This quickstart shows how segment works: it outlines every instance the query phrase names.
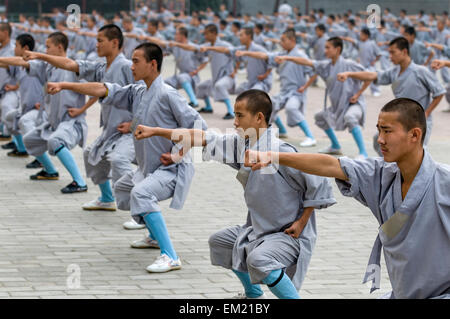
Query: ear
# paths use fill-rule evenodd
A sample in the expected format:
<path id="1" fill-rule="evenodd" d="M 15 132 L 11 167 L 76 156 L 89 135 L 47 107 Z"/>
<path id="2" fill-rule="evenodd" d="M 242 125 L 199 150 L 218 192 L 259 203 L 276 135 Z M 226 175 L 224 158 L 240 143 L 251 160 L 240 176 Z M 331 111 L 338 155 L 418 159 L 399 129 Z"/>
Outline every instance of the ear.
<path id="1" fill-rule="evenodd" d="M 421 142 L 423 133 L 421 129 L 417 127 L 410 130 L 411 136 L 412 137 L 414 142 L 422 143 Z"/>
<path id="2" fill-rule="evenodd" d="M 263 113 L 262 112 L 258 112 L 257 115 L 257 121 L 261 123 L 265 123 L 265 117 Z"/>

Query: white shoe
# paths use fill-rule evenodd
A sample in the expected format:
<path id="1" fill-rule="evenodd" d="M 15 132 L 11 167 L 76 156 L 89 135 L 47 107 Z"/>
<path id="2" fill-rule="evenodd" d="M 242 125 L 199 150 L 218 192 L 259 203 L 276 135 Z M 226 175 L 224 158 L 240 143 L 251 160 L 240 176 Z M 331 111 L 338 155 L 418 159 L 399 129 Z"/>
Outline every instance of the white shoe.
<path id="1" fill-rule="evenodd" d="M 382 94 L 379 92 L 373 92 L 372 95 L 374 97 L 378 97 Z"/>
<path id="2" fill-rule="evenodd" d="M 257 297 L 247 297 L 245 293 L 241 292 L 239 292 L 239 293 L 231 298 L 232 299 L 267 299 L 267 297 L 264 292 L 262 295 L 261 295 Z"/>
<path id="3" fill-rule="evenodd" d="M 357 160 L 364 160 L 368 158 L 367 156 L 361 154 L 357 155 L 354 159 Z"/>
<path id="4" fill-rule="evenodd" d="M 444 112 L 450 112 L 450 105 L 446 105 L 448 106 L 443 110 L 441 111 Z"/>
<path id="5" fill-rule="evenodd" d="M 342 153 L 341 149 L 336 149 L 330 146 L 326 148 L 319 151 L 319 153 L 325 154 L 336 155 L 342 155 Z"/>
<path id="6" fill-rule="evenodd" d="M 101 210 L 112 211 L 116 211 L 116 207 L 115 202 L 103 202 L 98 199 L 96 199 L 82 205 L 82 209 L 85 210 Z"/>
<path id="7" fill-rule="evenodd" d="M 315 139 L 308 137 L 304 140 L 304 141 L 300 143 L 300 146 L 303 147 L 309 147 L 316 146 L 317 143 Z"/>
<path id="8" fill-rule="evenodd" d="M 123 227 L 128 230 L 132 230 L 143 229 L 147 226 L 139 224 L 133 219 L 132 219 L 128 221 L 123 223 Z"/>
<path id="9" fill-rule="evenodd" d="M 170 257 L 165 254 L 162 254 L 157 258 L 153 264 L 148 266 L 146 269 L 148 272 L 155 273 L 160 273 L 181 269 L 181 262 L 179 258 L 176 260 L 171 259 Z"/>
<path id="10" fill-rule="evenodd" d="M 155 248 L 159 249 L 160 248 L 158 242 L 148 237 L 146 237 L 140 240 L 133 241 L 130 246 L 133 248 L 143 249 L 144 248 Z"/>

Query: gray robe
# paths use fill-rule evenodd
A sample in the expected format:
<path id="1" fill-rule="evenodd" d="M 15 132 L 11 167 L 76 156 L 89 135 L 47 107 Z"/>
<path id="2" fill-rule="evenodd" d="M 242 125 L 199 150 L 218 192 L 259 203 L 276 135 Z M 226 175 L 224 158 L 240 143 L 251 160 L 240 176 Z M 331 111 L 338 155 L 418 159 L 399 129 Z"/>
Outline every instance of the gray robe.
<path id="1" fill-rule="evenodd" d="M 372 291 L 380 287 L 380 260 L 382 247 L 393 291 L 392 298 L 450 298 L 450 239 L 450 198 L 447 193 L 450 188 L 450 167 L 435 162 L 425 149 L 424 156 L 419 170 L 404 200 L 402 200 L 401 186 L 402 178 L 398 166 L 394 163 L 387 163 L 381 158 L 369 158 L 365 160 L 354 160 L 344 157 L 340 158 L 340 165 L 350 181 L 335 180 L 343 196 L 353 197 L 371 210 L 380 225 L 378 236 L 373 247 L 364 281 L 373 280 Z"/>
<path id="2" fill-rule="evenodd" d="M 84 113 L 74 118 L 70 117 L 67 111 L 68 108 L 81 108 L 85 103 L 85 96 L 68 90 L 64 90 L 54 95 L 46 95 L 44 98 L 44 105 L 40 106 L 45 110 L 47 116 L 42 119 L 42 123 L 34 130 L 28 133 L 24 138 L 25 145 L 30 155 L 37 156 L 42 155 L 47 149 L 52 156 L 57 148 L 62 144 L 71 150 L 77 143 L 80 147 L 84 147 L 87 136 L 87 125 Z M 37 77 L 42 85 L 47 82 L 77 82 L 76 76 L 73 72 L 57 68 L 45 62 L 37 60 L 29 61 L 29 75 Z M 45 144 L 48 140 L 48 146 Z"/>
<path id="3" fill-rule="evenodd" d="M 347 128 L 351 129 L 345 118 L 346 113 L 351 105 L 349 101 L 352 96 L 358 92 L 361 86 L 361 81 L 352 79 L 351 78 L 344 82 L 337 81 L 337 74 L 343 72 L 351 71 L 352 72 L 364 71 L 365 69 L 359 64 L 353 61 L 344 59 L 341 55 L 333 66 L 331 60 L 317 61 L 313 61 L 313 67 L 315 71 L 326 83 L 326 93 L 330 100 L 331 106 L 320 112 L 324 115 L 326 123 L 320 123 L 323 121 L 317 121 L 317 115 L 316 118 L 316 124 L 323 129 L 328 126 L 339 131 Z M 361 109 L 362 115 L 358 120 L 360 126 L 364 126 L 366 105 L 363 95 L 361 95 L 355 104 Z"/>
<path id="4" fill-rule="evenodd" d="M 243 165 L 244 161 L 245 150 L 249 148 L 247 142 L 237 135 L 220 135 L 207 131 L 206 136 L 207 145 L 203 148 L 203 160 L 213 160 L 227 164 L 238 171 L 236 178 L 240 181 L 244 188 L 244 197 L 248 210 L 247 221 L 244 225 L 231 227 L 212 235 L 209 240 L 212 264 L 244 272 L 248 272 L 253 283 L 260 283 L 271 271 L 284 268 L 298 290 L 305 276 L 316 241 L 316 221 L 314 211 L 301 234 L 296 240 L 283 232 L 301 216 L 305 207 L 313 207 L 317 209 L 325 208 L 336 203 L 328 179 L 303 173 L 297 170 L 282 166 L 272 166 L 264 170 L 254 171 Z M 284 152 L 297 152 L 293 146 L 278 139 L 270 127 L 261 135 L 259 139 L 250 149 L 257 149 L 261 151 L 273 150 Z"/>
<path id="5" fill-rule="evenodd" d="M 172 193 L 166 194 L 164 199 L 172 197 L 170 208 L 181 209 L 187 196 L 194 172 L 194 168 L 189 156 L 184 157 L 181 162 L 164 167 L 160 161 L 160 156 L 165 153 L 170 152 L 175 144 L 169 140 L 161 137 L 153 137 L 142 140 L 134 140 L 134 144 L 138 168 L 134 173 L 123 176 L 115 185 L 115 191 L 119 209 L 129 210 L 137 222 L 144 224 L 140 214 L 160 210 L 158 203 L 158 196 L 144 196 L 150 192 L 156 192 L 152 188 L 156 182 L 160 187 L 164 186 L 163 182 L 169 183 L 175 179 L 176 184 Z M 164 83 L 160 74 L 153 82 L 149 89 L 145 85 L 133 84 L 122 87 L 117 84 L 105 83 L 108 89 L 108 96 L 101 99 L 101 103 L 113 104 L 120 108 L 131 111 L 133 115 L 132 132 L 134 132 L 137 125 L 141 124 L 153 127 L 161 127 L 174 129 L 182 127 L 187 128 L 193 128 L 195 123 L 206 130 L 206 124 L 197 111 L 190 107 L 187 102 L 175 89 Z M 161 175 L 164 179 L 159 184 L 158 179 Z M 146 183 L 150 187 L 145 187 Z"/>

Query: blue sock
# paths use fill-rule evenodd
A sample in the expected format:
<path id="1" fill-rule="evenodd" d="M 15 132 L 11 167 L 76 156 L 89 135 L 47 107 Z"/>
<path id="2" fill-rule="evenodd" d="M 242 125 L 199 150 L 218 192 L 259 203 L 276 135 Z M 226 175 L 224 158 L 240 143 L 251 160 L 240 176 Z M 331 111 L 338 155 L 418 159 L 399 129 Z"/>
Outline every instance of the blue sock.
<path id="1" fill-rule="evenodd" d="M 107 181 L 103 183 L 98 185 L 101 191 L 101 197 L 98 199 L 102 202 L 114 202 L 115 199 L 114 198 L 112 191 L 111 185 L 109 180 L 107 180 Z"/>
<path id="2" fill-rule="evenodd" d="M 277 126 L 279 129 L 279 133 L 281 134 L 285 134 L 287 133 L 287 129 L 286 128 L 283 124 L 281 118 L 278 116 L 277 116 L 274 122 Z"/>
<path id="3" fill-rule="evenodd" d="M 332 143 L 332 148 L 336 149 L 340 149 L 341 147 L 338 141 L 333 129 L 332 128 L 328 128 L 330 129 L 325 130 L 325 132 L 330 139 Z"/>
<path id="4" fill-rule="evenodd" d="M 187 82 L 183 82 L 182 85 L 183 88 L 186 92 L 190 100 L 194 105 L 198 105 L 198 101 L 197 100 L 192 86 L 191 83 Z"/>
<path id="5" fill-rule="evenodd" d="M 352 134 L 354 138 L 359 149 L 359 154 L 368 157 L 363 138 L 362 133 L 360 126 L 355 126 L 351 131 Z"/>
<path id="6" fill-rule="evenodd" d="M 174 249 L 170 239 L 166 225 L 161 212 L 151 212 L 143 214 L 143 217 L 146 225 L 149 230 L 151 236 L 153 236 L 155 240 L 157 240 L 160 246 L 161 254 L 165 254 L 174 260 L 179 259 Z"/>
<path id="7" fill-rule="evenodd" d="M 306 120 L 301 121 L 303 122 L 298 123 L 298 126 L 302 129 L 306 136 L 312 139 L 314 139 L 314 137 L 312 133 L 309 128 L 308 124 L 307 124 Z"/>
<path id="8" fill-rule="evenodd" d="M 234 115 L 234 111 L 232 106 L 231 103 L 230 99 L 226 99 L 222 101 L 226 104 L 227 110 L 227 112 Z"/>
<path id="9" fill-rule="evenodd" d="M 86 183 L 83 178 L 74 158 L 70 151 L 64 146 L 62 146 L 56 151 L 56 155 L 71 175 L 74 181 L 78 183 L 79 186 L 84 186 L 87 184 Z"/>
<path id="10" fill-rule="evenodd" d="M 39 156 L 36 156 L 36 159 L 43 165 L 44 169 L 44 171 L 50 174 L 57 173 L 57 172 L 49 156 L 48 156 L 47 152 L 46 152 Z"/>
<path id="11" fill-rule="evenodd" d="M 276 296 L 281 299 L 300 299 L 299 295 L 297 290 L 288 276 L 284 274 L 284 272 L 280 269 L 276 270 L 273 270 L 267 277 L 263 279 L 263 283 L 267 284 L 271 292 Z"/>
<path id="12" fill-rule="evenodd" d="M 261 290 L 260 285 L 251 283 L 250 277 L 248 273 L 244 272 L 237 271 L 232 269 L 232 270 L 240 280 L 244 287 L 246 296 L 250 298 L 255 298 L 261 296 L 263 293 L 262 288 Z"/>
<path id="13" fill-rule="evenodd" d="M 204 100 L 205 100 L 205 105 L 206 103 L 205 109 L 212 110 L 212 106 L 210 100 L 211 99 L 207 96 Z"/>
<path id="14" fill-rule="evenodd" d="M 22 135 L 20 134 L 13 136 L 14 142 L 18 151 L 21 152 L 25 152 L 26 150 L 26 149 L 23 143 Z"/>

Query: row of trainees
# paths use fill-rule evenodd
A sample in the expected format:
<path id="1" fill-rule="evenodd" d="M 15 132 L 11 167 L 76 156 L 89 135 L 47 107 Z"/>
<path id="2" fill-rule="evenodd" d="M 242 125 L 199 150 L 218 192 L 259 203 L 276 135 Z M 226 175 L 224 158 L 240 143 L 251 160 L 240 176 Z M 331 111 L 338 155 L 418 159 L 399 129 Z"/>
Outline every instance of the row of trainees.
<path id="1" fill-rule="evenodd" d="M 355 62 L 341 58 L 342 42 L 339 38 L 330 38 L 326 44 L 328 61 L 310 61 L 296 46 L 294 34 L 289 30 L 284 33 L 281 38 L 284 51 L 270 55 L 253 44 L 250 33 L 242 32 L 241 36 L 244 46 L 237 48 L 222 46 L 206 46 L 200 47 L 188 44 L 181 27 L 178 33 L 181 42 L 170 43 L 154 40 L 163 47 L 172 48 L 177 62 L 179 73 L 165 80 L 176 88 L 184 87 L 192 101 L 196 101 L 193 88 L 198 82 L 197 72 L 204 67 L 206 62 L 190 72 L 196 66 L 191 64 L 194 56 L 199 52 L 210 52 L 213 79 L 202 82 L 198 87 L 205 97 L 206 107 L 199 112 L 213 112 L 209 99 L 210 95 L 226 103 L 230 114 L 232 110 L 227 88 L 233 88 L 234 92 L 240 93 L 250 88 L 270 90 L 270 77 L 271 65 L 278 66 L 281 80 L 281 93 L 273 97 L 274 109 L 272 119 L 281 129 L 281 135 L 286 131 L 276 113 L 285 106 L 289 125 L 298 126 L 303 130 L 307 138 L 300 146 L 311 146 L 317 144 L 303 116 L 306 102 L 305 88 L 313 81 L 314 76 L 306 79 L 313 69 L 327 82 L 326 98 L 328 94 L 332 105 L 315 115 L 316 124 L 324 130 L 333 144 L 320 152 L 338 155 L 342 154 L 340 146 L 333 129 L 341 130 L 348 128 L 352 134 L 359 148 L 359 157 L 367 157 L 361 130 L 364 122 L 365 102 L 361 95 L 369 82 L 374 80 L 383 84 L 393 83 L 393 90 L 396 97 L 404 96 L 418 100 L 425 107 L 429 126 L 428 138 L 431 130 L 431 113 L 441 100 L 445 91 L 431 72 L 414 64 L 408 54 L 408 42 L 401 38 L 393 40 L 390 45 L 391 58 L 396 67 L 381 73 L 367 72 Z M 99 38 L 98 52 L 112 62 L 119 53 L 102 47 L 116 38 L 119 51 L 122 39 L 120 28 L 111 25 L 105 28 L 105 36 Z M 248 57 L 247 62 L 248 81 L 242 83 L 236 90 L 232 68 L 228 68 L 229 76 L 224 70 L 229 64 L 233 52 L 238 57 Z M 78 73 L 80 64 L 98 68 L 106 68 L 107 63 L 102 62 L 69 60 L 52 65 Z M 129 126 L 123 118 L 109 125 L 106 135 L 126 133 Z M 91 99 L 79 109 L 70 107 L 65 115 L 69 119 L 83 116 L 85 110 L 94 103 L 95 99 Z M 126 76 L 126 71 L 118 72 L 122 77 L 120 84 L 125 85 L 134 82 L 131 68 Z M 27 51 L 28 58 L 40 58 L 52 63 L 51 56 Z M 213 43 L 218 43 L 216 29 L 211 25 L 211 30 L 206 33 Z M 14 121 L 6 120 L 7 113 L 11 115 L 10 110 L 5 108 L 4 115 L 7 128 L 15 126 Z M 76 171 L 73 178 L 78 186 L 86 184 Z M 349 75 L 366 82 L 360 88 L 360 81 L 345 81 Z M 5 96 L 7 107 L 12 107 L 8 96 L 17 96 L 9 91 Z M 20 147 L 10 155 L 26 154 L 24 148 Z M 22 145 L 20 134 L 17 134 L 15 144 Z M 16 117 L 27 112 L 29 109 L 13 113 Z M 109 115 L 102 112 L 102 126 Z M 99 158 L 97 154 L 95 159 L 91 159 L 91 163 L 98 164 Z M 59 49 L 58 55 L 64 54 L 63 44 Z M 98 142 L 107 149 L 109 143 Z M 11 60 L 24 62 L 20 57 Z M 375 135 L 374 144 L 379 153 Z M 356 72 L 354 76 L 343 72 Z M 54 36 L 47 42 L 55 44 L 50 40 L 58 37 Z M 127 159 L 134 158 L 131 152 Z M 29 115 L 40 113 L 35 110 Z M 63 35 L 56 33 L 60 38 L 64 39 Z M 50 153 L 57 153 L 55 148 Z M 75 138 L 72 144 L 77 145 Z M 120 163 L 120 167 L 127 166 Z M 18 48 L 23 47 L 18 43 Z M 195 107 L 196 103 L 190 102 Z"/>
<path id="2" fill-rule="evenodd" d="M 145 36 L 157 37 L 163 40 L 173 40 L 177 27 L 182 26 L 189 30 L 189 41 L 200 44 L 205 42 L 204 31 L 207 24 L 215 24 L 219 31 L 219 37 L 235 46 L 239 45 L 239 33 L 242 28 L 253 28 L 255 35 L 255 42 L 264 46 L 269 50 L 274 50 L 282 32 L 290 28 L 294 29 L 298 32 L 299 44 L 303 49 L 312 50 L 312 44 L 317 40 L 315 34 L 318 27 L 323 28 L 330 37 L 337 36 L 350 37 L 357 40 L 357 34 L 364 28 L 368 28 L 364 19 L 347 18 L 340 21 L 333 13 L 317 21 L 313 14 L 306 19 L 300 15 L 295 23 L 291 22 L 282 28 L 276 32 L 272 31 L 273 27 L 269 24 L 259 23 L 243 23 L 236 21 L 230 23 L 224 20 L 215 20 L 202 24 L 196 19 L 189 20 L 189 24 L 184 20 L 175 20 L 167 28 L 164 21 L 152 19 L 137 23 L 129 16 L 108 21 L 92 13 L 92 15 L 83 15 L 82 28 L 78 29 L 67 28 L 64 21 L 60 21 L 55 24 L 56 30 L 50 25 L 50 20 L 45 18 L 41 20 L 41 25 L 36 25 L 33 17 L 31 22 L 21 15 L 18 24 L 13 24 L 19 31 L 30 32 L 36 38 L 38 50 L 45 51 L 45 36 L 57 30 L 68 34 L 71 43 L 69 52 L 69 56 L 75 55 L 80 58 L 95 57 L 95 33 L 103 24 L 113 23 L 122 28 L 126 33 L 124 51 L 126 58 L 131 58 L 132 51 L 137 44 L 135 40 L 145 41 Z M 413 24 L 404 19 L 398 20 L 393 24 L 381 19 L 381 28 L 370 28 L 371 38 L 380 44 L 402 34 L 402 28 L 412 27 Z M 433 26 L 424 26 L 422 21 L 416 26 L 418 41 L 434 42 L 443 35 L 439 25 L 442 21 L 445 26 L 445 33 L 448 34 L 447 26 L 449 20 L 443 14 Z M 355 56 L 355 46 L 349 44 L 345 50 Z"/>
<path id="3" fill-rule="evenodd" d="M 170 129 L 179 127 L 193 128 L 196 121 L 202 130 L 206 130 L 206 124 L 197 112 L 171 87 L 165 84 L 160 76 L 163 54 L 160 47 L 151 43 L 142 44 L 134 50 L 132 66 L 128 61 L 112 69 L 111 65 L 120 60 L 119 39 L 107 40 L 108 31 L 117 31 L 118 27 L 110 26 L 105 30 L 104 46 L 111 45 L 116 55 L 106 56 L 108 63 L 72 61 L 61 54 L 45 55 L 27 52 L 24 58 L 2 58 L 1 63 L 15 64 L 27 69 L 30 76 L 34 74 L 56 81 L 48 84 L 47 90 L 50 94 L 48 118 L 43 120 L 44 125 L 32 129 L 24 138 L 25 146 L 46 145 L 48 151 L 57 155 L 64 164 L 65 156 L 58 155 L 70 148 L 66 135 L 77 136 L 79 125 L 71 119 L 63 121 L 57 117 L 61 114 L 54 98 L 66 93 L 63 102 L 72 94 L 83 94 L 100 98 L 102 107 L 103 133 L 85 153 L 85 163 L 91 155 L 97 153 L 100 159 L 92 171 L 108 176 L 99 184 L 103 196 L 93 202 L 90 208 L 103 209 L 97 202 L 108 203 L 105 197 L 113 197 L 109 180 L 110 169 L 120 134 L 107 136 L 106 128 L 120 113 L 132 117 L 130 132 L 135 132 L 137 125 Z M 221 160 L 239 170 L 238 177 L 245 187 L 245 197 L 249 210 L 247 222 L 242 228 L 229 229 L 212 236 L 210 240 L 212 263 L 233 269 L 243 283 L 250 296 L 261 297 L 261 289 L 255 284 L 264 283 L 280 298 L 297 298 L 297 292 L 304 277 L 315 240 L 314 208 L 324 208 L 334 203 L 328 180 L 287 169 L 284 173 L 267 175 L 245 169 L 236 160 L 243 157 L 247 138 L 237 144 L 240 136 L 227 137 L 213 136 L 205 139 L 212 144 L 207 157 L 216 158 L 226 154 Z M 138 133 L 133 142 L 138 169 L 122 175 L 114 184 L 116 200 L 120 209 L 130 210 L 134 220 L 149 229 L 149 237 L 137 242 L 135 246 L 161 249 L 161 256 L 146 269 L 152 272 L 162 272 L 181 268 L 181 263 L 171 243 L 158 202 L 172 197 L 171 207 L 181 209 L 186 198 L 193 174 L 193 166 L 187 155 L 179 162 L 173 162 L 168 154 L 176 144 L 162 137 L 140 140 Z M 448 267 L 436 267 L 434 258 L 418 258 L 419 262 L 406 265 L 395 258 L 403 258 L 401 253 L 388 262 L 397 275 L 397 267 L 406 267 L 400 278 L 391 276 L 395 298 L 413 297 L 422 298 L 444 295 L 448 289 L 448 274 L 443 274 Z M 266 129 L 261 136 L 274 141 L 269 125 L 272 114 L 272 102 L 268 95 L 259 89 L 242 92 L 235 106 L 237 129 Z M 397 141 L 401 145 L 420 146 L 426 170 L 431 161 L 428 154 L 422 150 L 422 137 L 426 134 L 425 114 L 420 104 L 413 102 L 422 112 L 420 129 L 401 126 L 409 142 Z M 408 186 L 412 187 L 411 175 L 400 176 L 397 170 L 395 189 L 391 192 L 378 190 L 380 194 L 396 194 L 395 205 L 403 202 Z M 121 73 L 116 70 L 131 70 L 135 81 L 142 80 L 145 84 L 132 84 L 124 85 L 104 78 Z M 39 156 L 45 169 L 36 175 L 42 179 L 51 178 L 51 163 L 42 147 L 32 155 Z M 435 221 L 437 226 L 435 249 L 440 252 L 449 242 L 440 237 L 449 221 Z M 379 221 L 388 220 L 396 209 L 388 199 L 376 208 L 384 213 Z M 424 283 L 407 277 L 425 271 L 438 279 Z M 60 53 L 61 34 L 50 36 L 48 47 Z M 434 219 L 445 205 L 445 197 L 431 203 Z M 229 143 L 228 138 L 236 140 L 233 157 L 220 149 Z M 65 77 L 53 80 L 56 69 L 53 64 L 72 70 L 64 73 Z M 377 139 L 383 146 L 383 153 L 394 151 L 383 134 Z M 348 160 L 352 163 L 362 165 L 373 163 L 385 164 L 380 159 Z M 87 77 L 88 83 L 75 83 L 70 77 L 77 73 L 81 77 Z M 294 152 L 295 147 L 279 140 L 282 150 Z M 383 241 L 377 241 L 373 256 L 378 256 Z M 394 229 L 399 229 L 396 220 L 406 221 L 403 215 L 391 221 Z M 280 207 L 287 207 L 284 215 L 275 217 L 273 212 L 280 211 Z M 421 178 L 438 178 L 426 171 Z M 420 201 L 420 196 L 413 194 L 407 199 Z M 439 197 L 439 189 L 419 187 L 423 190 L 434 190 Z M 104 148 L 107 139 L 115 146 Z M 31 61 L 38 57 L 52 62 Z M 405 205 L 404 214 L 415 205 Z M 272 183 L 273 187 L 259 188 L 266 183 Z M 339 53 L 339 45 L 329 44 Z M 396 47 L 403 55 L 407 55 L 407 49 L 400 50 Z M 273 189 L 279 189 L 277 196 L 273 196 Z M 364 193 L 360 198 L 369 199 L 368 194 Z M 435 251 L 427 247 L 419 251 Z M 440 179 L 436 184 L 446 186 Z M 404 191 L 403 196 L 397 194 L 399 190 Z M 292 276 L 284 275 L 284 269 Z M 367 277 L 377 279 L 376 274 Z M 388 180 L 380 177 L 383 184 Z M 266 198 L 272 200 L 265 204 Z M 269 188 L 271 193 L 264 194 Z"/>

